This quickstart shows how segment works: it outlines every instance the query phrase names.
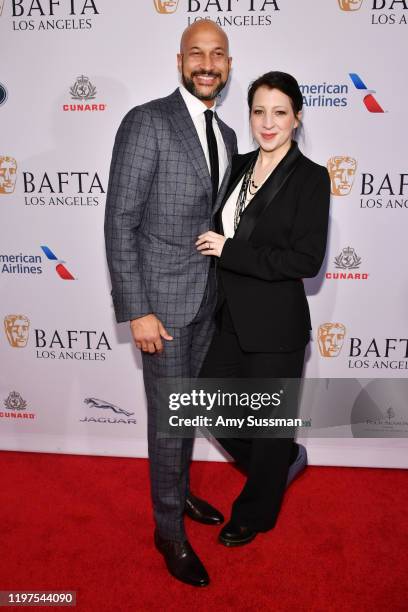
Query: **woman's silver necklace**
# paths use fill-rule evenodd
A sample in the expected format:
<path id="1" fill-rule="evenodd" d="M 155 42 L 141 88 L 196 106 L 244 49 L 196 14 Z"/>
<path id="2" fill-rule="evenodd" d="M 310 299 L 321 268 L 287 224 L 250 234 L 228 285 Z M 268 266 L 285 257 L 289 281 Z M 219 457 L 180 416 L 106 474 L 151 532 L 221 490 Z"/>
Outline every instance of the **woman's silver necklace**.
<path id="1" fill-rule="evenodd" d="M 263 183 L 266 179 L 272 172 L 276 166 L 276 165 L 272 167 L 272 169 L 266 174 L 265 179 L 258 184 L 255 184 L 254 180 L 253 179 L 255 171 L 255 164 L 252 170 L 250 180 L 248 186 L 248 190 L 250 195 L 254 196 L 255 195 L 257 190 Z M 254 191 L 251 190 L 252 187 Z"/>
<path id="2" fill-rule="evenodd" d="M 251 178 L 249 182 L 248 189 L 250 195 L 255 195 L 259 185 L 256 185 L 253 179 L 254 169 L 253 170 L 251 176 Z M 255 189 L 254 190 L 253 192 L 251 188 Z"/>

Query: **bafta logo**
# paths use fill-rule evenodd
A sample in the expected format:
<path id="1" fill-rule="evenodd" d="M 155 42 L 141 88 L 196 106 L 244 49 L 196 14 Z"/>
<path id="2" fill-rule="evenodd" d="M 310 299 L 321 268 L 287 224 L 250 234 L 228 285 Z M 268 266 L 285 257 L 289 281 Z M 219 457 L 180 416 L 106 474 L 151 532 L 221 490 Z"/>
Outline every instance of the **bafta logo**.
<path id="1" fill-rule="evenodd" d="M 335 322 L 336 323 L 325 323 L 319 326 L 318 331 L 318 343 L 321 356 L 326 357 L 336 357 L 340 354 L 343 344 L 346 332 L 346 328 L 343 324 Z"/>
<path id="2" fill-rule="evenodd" d="M 0 17 L 2 14 L 3 10 L 4 0 L 0 0 Z"/>
<path id="3" fill-rule="evenodd" d="M 328 160 L 327 166 L 331 182 L 331 194 L 338 196 L 343 196 L 348 195 L 351 191 L 353 184 L 357 166 L 357 162 L 354 158 L 346 156 L 334 156 Z"/>
<path id="4" fill-rule="evenodd" d="M 154 0 L 154 4 L 157 12 L 161 14 L 169 14 L 173 13 L 177 10 L 178 6 L 178 0 Z"/>
<path id="5" fill-rule="evenodd" d="M 0 194 L 10 194 L 14 192 L 16 181 L 17 163 L 15 159 L 11 157 L 7 156 L 0 156 Z"/>
<path id="6" fill-rule="evenodd" d="M 10 345 L 14 348 L 22 348 L 26 347 L 28 341 L 30 322 L 28 318 L 24 315 L 18 314 L 19 315 L 14 314 L 5 316 L 4 321 L 5 333 Z"/>
<path id="7" fill-rule="evenodd" d="M 340 9 L 347 12 L 357 11 L 361 8 L 363 0 L 338 0 L 339 2 Z"/>

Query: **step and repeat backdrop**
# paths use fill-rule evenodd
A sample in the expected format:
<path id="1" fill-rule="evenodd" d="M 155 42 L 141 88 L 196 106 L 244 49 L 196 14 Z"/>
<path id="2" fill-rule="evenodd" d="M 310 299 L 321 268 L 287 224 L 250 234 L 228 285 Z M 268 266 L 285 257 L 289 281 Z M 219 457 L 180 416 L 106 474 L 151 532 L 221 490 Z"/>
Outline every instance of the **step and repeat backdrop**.
<path id="1" fill-rule="evenodd" d="M 343 433 L 306 439 L 310 457 L 314 464 L 408 466 L 406 396 L 400 383 L 408 374 L 407 283 L 405 253 L 408 214 L 407 109 L 408 84 L 406 78 L 408 1 L 398 0 L 178 0 L 0 0 L 1 67 L 0 72 L 0 319 L 0 449 L 133 456 L 146 456 L 146 410 L 140 355 L 132 345 L 128 324 L 115 324 L 104 249 L 103 224 L 109 166 L 115 133 L 124 114 L 133 106 L 170 93 L 178 86 L 176 55 L 182 30 L 196 20 L 211 19 L 223 27 L 229 37 L 233 66 L 230 81 L 220 100 L 219 115 L 237 131 L 240 153 L 252 149 L 245 94 L 251 80 L 272 69 L 288 71 L 298 79 L 304 95 L 304 127 L 299 144 L 304 153 L 329 169 L 332 185 L 331 223 L 327 256 L 319 277 L 306 281 L 314 328 L 305 366 L 305 377 L 325 379 L 324 395 L 303 397 L 328 425 L 351 423 L 356 413 L 366 426 Z M 221 459 L 214 445 L 201 439 L 196 442 L 196 459 Z"/>

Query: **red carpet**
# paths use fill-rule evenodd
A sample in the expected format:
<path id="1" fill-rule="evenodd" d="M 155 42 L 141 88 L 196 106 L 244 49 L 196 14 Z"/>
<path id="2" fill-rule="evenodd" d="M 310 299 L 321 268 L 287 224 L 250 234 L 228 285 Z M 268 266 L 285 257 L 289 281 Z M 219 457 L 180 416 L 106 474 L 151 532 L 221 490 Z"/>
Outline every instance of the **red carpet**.
<path id="1" fill-rule="evenodd" d="M 0 511 L 1 538 L 0 569 L 0 590 L 77 590 L 77 610 L 88 612 L 156 610 L 229 611 L 354 611 L 402 611 L 408 608 L 408 531 L 407 508 L 408 472 L 400 470 L 311 467 L 288 490 L 277 528 L 245 547 L 229 550 L 216 542 L 218 529 L 187 522 L 190 539 L 209 571 L 212 581 L 210 587 L 199 589 L 181 584 L 167 575 L 162 558 L 152 547 L 153 524 L 150 510 L 147 461 L 134 459 L 0 452 L 2 480 Z M 230 503 L 241 487 L 242 476 L 229 464 L 196 462 L 192 469 L 193 491 L 209 500 L 227 515 Z"/>

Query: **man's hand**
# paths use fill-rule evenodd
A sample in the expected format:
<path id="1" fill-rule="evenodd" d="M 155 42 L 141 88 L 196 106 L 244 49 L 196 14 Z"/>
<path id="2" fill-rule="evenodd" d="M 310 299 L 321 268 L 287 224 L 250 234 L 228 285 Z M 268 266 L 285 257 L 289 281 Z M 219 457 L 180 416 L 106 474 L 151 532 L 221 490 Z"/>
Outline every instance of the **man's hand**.
<path id="1" fill-rule="evenodd" d="M 202 255 L 210 255 L 214 256 L 221 257 L 222 251 L 226 240 L 225 236 L 216 233 L 212 231 L 208 231 L 203 234 L 199 235 L 198 239 L 195 244 L 198 251 L 200 251 Z"/>
<path id="2" fill-rule="evenodd" d="M 173 339 L 173 337 L 169 335 L 162 323 L 154 314 L 149 314 L 130 321 L 130 325 L 132 333 L 136 346 L 142 351 L 151 353 L 162 352 L 164 348 L 162 338 L 169 341 Z"/>

